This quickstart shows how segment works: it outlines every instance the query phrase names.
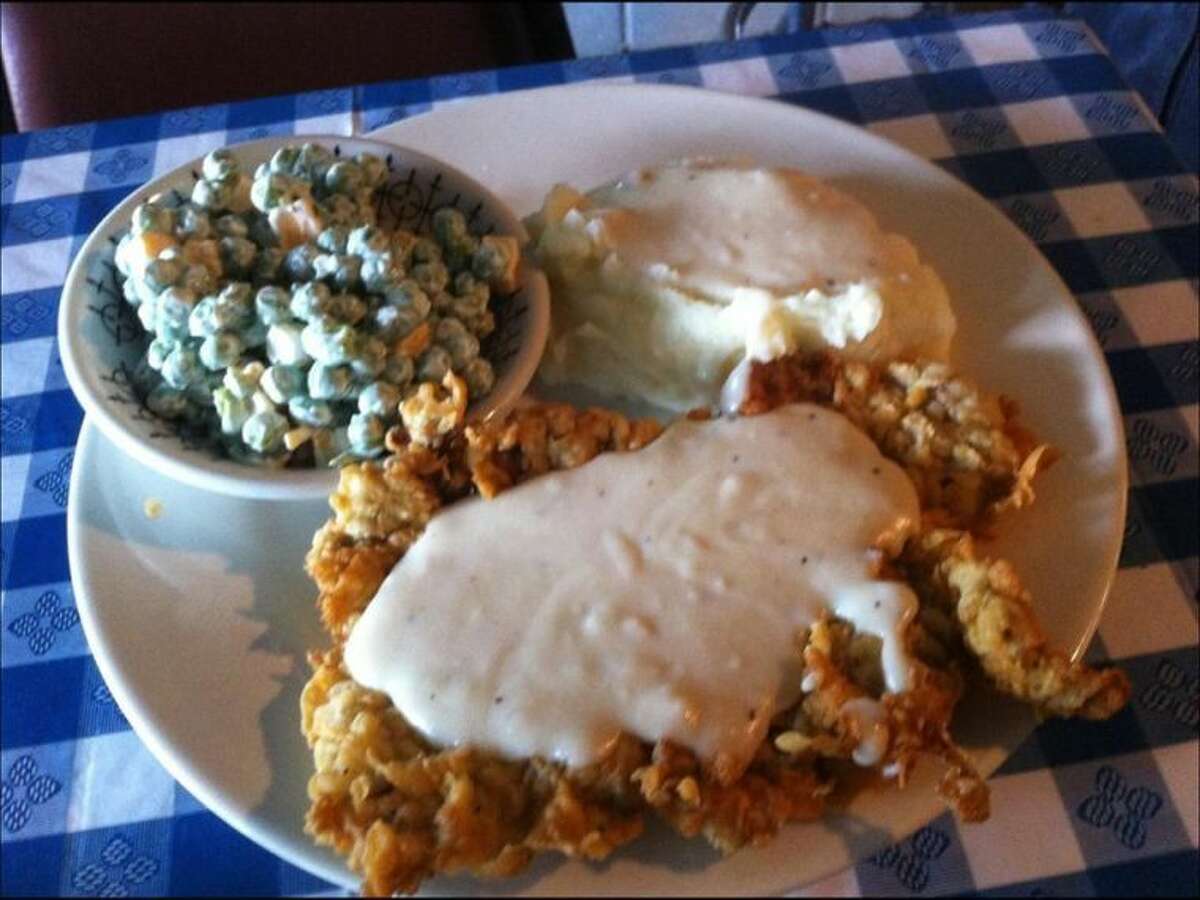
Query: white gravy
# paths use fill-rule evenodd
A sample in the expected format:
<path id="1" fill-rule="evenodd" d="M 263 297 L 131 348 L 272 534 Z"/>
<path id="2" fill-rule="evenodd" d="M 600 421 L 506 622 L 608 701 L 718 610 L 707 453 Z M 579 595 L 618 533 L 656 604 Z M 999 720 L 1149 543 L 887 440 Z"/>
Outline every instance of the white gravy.
<path id="1" fill-rule="evenodd" d="M 819 180 L 796 170 L 755 168 L 728 164 L 690 163 L 642 170 L 614 185 L 595 190 L 590 196 L 597 209 L 589 214 L 602 225 L 597 232 L 630 263 L 647 272 L 657 268 L 665 280 L 677 281 L 710 296 L 736 302 L 739 289 L 752 288 L 778 298 L 830 283 L 847 284 L 899 274 L 912 261 L 892 247 L 867 208 Z"/>
<path id="2" fill-rule="evenodd" d="M 920 515 L 915 491 L 903 472 L 840 414 L 800 403 L 760 416 L 674 424 L 650 446 L 637 452 L 605 454 L 582 467 L 534 479 L 493 499 L 463 501 L 438 514 L 383 584 L 347 640 L 344 660 L 355 681 L 388 694 L 406 719 L 440 746 L 475 744 L 514 758 L 540 756 L 577 766 L 594 762 L 622 730 L 648 741 L 669 738 L 739 773 L 752 757 L 776 708 L 798 697 L 801 663 L 794 644 L 795 632 L 829 611 L 882 640 L 885 683 L 891 692 L 905 690 L 910 668 L 900 636 L 917 603 L 908 587 L 871 578 L 868 553 L 881 534 Z M 887 734 L 870 728 L 872 737 L 857 755 L 865 765 L 882 756 Z"/>

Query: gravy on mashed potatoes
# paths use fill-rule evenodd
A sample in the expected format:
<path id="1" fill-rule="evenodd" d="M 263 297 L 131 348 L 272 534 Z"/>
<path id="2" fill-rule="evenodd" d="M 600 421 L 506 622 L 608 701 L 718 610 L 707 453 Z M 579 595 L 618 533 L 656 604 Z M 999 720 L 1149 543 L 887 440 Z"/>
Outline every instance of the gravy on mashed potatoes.
<path id="1" fill-rule="evenodd" d="M 722 162 L 682 161 L 644 170 L 584 195 L 562 184 L 554 188 L 529 224 L 535 254 L 552 287 L 552 333 L 539 375 L 548 384 L 575 382 L 612 394 L 640 397 L 673 410 L 716 405 L 745 369 L 744 360 L 766 361 L 799 350 L 835 348 L 846 358 L 875 361 L 910 356 L 946 359 L 956 323 L 942 281 L 904 237 L 883 233 L 871 212 L 849 196 L 798 170 L 761 168 Z"/>

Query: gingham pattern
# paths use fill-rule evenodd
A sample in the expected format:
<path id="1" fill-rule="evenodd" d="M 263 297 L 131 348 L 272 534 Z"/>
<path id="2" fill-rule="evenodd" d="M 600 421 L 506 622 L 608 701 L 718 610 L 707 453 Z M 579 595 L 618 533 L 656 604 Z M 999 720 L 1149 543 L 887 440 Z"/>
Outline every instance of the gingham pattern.
<path id="1" fill-rule="evenodd" d="M 1039 728 L 992 780 L 994 818 L 984 825 L 961 829 L 949 815 L 854 868 L 801 894 L 1196 894 L 1198 826 L 1197 527 L 1198 492 L 1197 181 L 1182 169 L 1156 125 L 1083 25 L 1031 12 L 888 24 L 341 89 L 54 129 L 2 139 L 0 338 L 2 345 L 0 556 L 3 668 L 0 766 L 4 894 L 286 894 L 331 892 L 330 888 L 243 839 L 183 792 L 145 750 L 114 703 L 89 654 L 73 604 L 65 545 L 66 487 L 82 414 L 67 388 L 54 340 L 56 304 L 68 264 L 93 225 L 137 184 L 224 143 L 284 132 L 360 133 L 468 96 L 580 80 L 674 82 L 778 99 L 857 122 L 933 160 L 992 200 L 1038 244 L 1075 293 L 1105 351 L 1125 415 L 1132 483 L 1120 572 L 1091 657 L 1119 661 L 1134 681 L 1134 700 L 1108 724 L 1049 723 Z"/>

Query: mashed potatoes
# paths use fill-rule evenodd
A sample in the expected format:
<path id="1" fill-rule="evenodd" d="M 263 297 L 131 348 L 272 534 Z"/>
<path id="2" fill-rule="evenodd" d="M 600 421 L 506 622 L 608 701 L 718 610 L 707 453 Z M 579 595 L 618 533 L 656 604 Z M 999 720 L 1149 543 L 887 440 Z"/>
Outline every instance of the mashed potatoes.
<path id="1" fill-rule="evenodd" d="M 540 374 L 546 383 L 579 383 L 613 394 L 638 397 L 675 410 L 718 404 L 723 386 L 734 387 L 742 360 L 771 360 L 793 351 L 833 347 L 852 359 L 879 360 L 911 356 L 945 359 L 955 327 L 945 287 L 905 238 L 882 232 L 872 214 L 853 199 L 800 171 L 689 161 L 648 169 L 585 195 L 561 184 L 549 194 L 542 210 L 529 221 L 535 253 L 552 286 L 552 334 Z"/>

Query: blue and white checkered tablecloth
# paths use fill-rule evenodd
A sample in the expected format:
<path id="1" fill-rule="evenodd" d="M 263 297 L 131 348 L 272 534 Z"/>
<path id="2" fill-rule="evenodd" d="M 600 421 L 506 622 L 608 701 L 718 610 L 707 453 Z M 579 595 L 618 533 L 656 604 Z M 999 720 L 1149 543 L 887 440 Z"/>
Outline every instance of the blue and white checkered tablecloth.
<path id="1" fill-rule="evenodd" d="M 465 96 L 592 79 L 687 83 L 809 107 L 865 126 L 933 160 L 998 204 L 1041 248 L 1075 294 L 1104 350 L 1124 412 L 1132 481 L 1120 571 L 1090 657 L 1121 663 L 1134 682 L 1129 708 L 1109 723 L 1047 723 L 1037 730 L 992 780 L 993 819 L 966 829 L 946 814 L 911 837 L 809 891 L 848 894 L 1197 894 L 1198 836 L 1198 454 L 1198 182 L 1182 168 L 1154 122 L 1084 26 L 1033 12 L 880 25 L 331 90 L 67 127 L 3 138 L 0 303 L 2 353 L 0 542 L 2 689 L 0 845 L 4 894 L 305 894 L 337 891 L 267 853 L 229 828 L 176 785 L 133 734 L 95 668 L 74 607 L 64 539 L 68 478 L 82 414 L 67 387 L 53 336 L 60 288 L 72 256 L 101 217 L 137 185 L 217 146 L 267 134 L 364 132 Z"/>

